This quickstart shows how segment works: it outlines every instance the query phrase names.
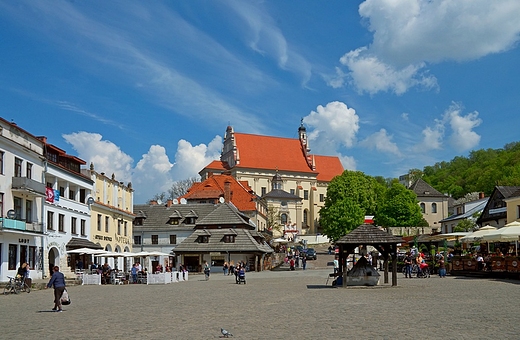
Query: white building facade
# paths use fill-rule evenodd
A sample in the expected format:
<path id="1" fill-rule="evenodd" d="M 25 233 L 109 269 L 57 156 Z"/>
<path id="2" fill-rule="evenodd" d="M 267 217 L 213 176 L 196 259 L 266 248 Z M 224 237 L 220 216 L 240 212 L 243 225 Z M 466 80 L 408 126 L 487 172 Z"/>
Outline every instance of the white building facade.
<path id="1" fill-rule="evenodd" d="M 28 263 L 30 271 L 30 277 L 34 279 L 42 278 L 43 272 L 43 245 L 44 241 L 43 224 L 43 203 L 45 195 L 43 157 L 44 151 L 43 144 L 39 139 L 12 123 L 0 118 L 0 282 L 8 281 L 8 276 L 15 276 L 18 268 L 24 262 Z"/>

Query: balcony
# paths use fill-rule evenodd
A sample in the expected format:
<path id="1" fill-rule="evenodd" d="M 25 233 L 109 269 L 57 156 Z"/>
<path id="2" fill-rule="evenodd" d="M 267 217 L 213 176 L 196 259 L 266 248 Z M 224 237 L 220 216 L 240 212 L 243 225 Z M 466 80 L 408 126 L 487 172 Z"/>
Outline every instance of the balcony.
<path id="1" fill-rule="evenodd" d="M 23 231 L 37 232 L 40 233 L 42 232 L 42 228 L 41 224 L 35 223 L 27 223 L 24 221 L 12 219 L 4 218 L 0 218 L 0 225 L 1 229 L 7 229 Z"/>
<path id="2" fill-rule="evenodd" d="M 36 181 L 32 179 L 25 177 L 12 177 L 12 191 L 18 192 L 26 194 L 33 196 L 45 196 L 46 188 L 44 184 Z"/>

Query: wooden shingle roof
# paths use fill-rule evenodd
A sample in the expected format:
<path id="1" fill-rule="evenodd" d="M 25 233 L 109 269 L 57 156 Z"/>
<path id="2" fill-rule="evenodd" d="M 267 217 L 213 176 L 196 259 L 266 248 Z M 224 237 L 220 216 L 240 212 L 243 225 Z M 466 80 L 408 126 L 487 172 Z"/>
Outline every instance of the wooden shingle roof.
<path id="1" fill-rule="evenodd" d="M 196 253 L 219 252 L 223 253 L 230 252 L 261 253 L 272 253 L 273 249 L 266 243 L 263 237 L 254 230 L 240 229 L 211 229 L 197 230 L 178 245 L 175 248 L 175 254 L 188 253 Z M 235 235 L 234 243 L 227 243 L 223 241 L 225 235 Z M 208 243 L 199 242 L 199 236 L 203 236 L 209 236 Z"/>
<path id="2" fill-rule="evenodd" d="M 348 234 L 339 239 L 336 243 L 339 244 L 352 244 L 357 245 L 366 244 L 364 245 L 373 244 L 389 244 L 402 243 L 403 239 L 390 234 L 384 231 L 373 225 L 369 224 L 363 224 L 358 227 L 352 231 Z"/>

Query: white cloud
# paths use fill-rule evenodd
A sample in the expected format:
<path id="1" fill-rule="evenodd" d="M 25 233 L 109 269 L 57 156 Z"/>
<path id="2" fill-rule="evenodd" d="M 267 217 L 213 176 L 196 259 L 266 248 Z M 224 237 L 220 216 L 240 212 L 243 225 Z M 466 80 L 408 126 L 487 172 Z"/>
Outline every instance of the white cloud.
<path id="1" fill-rule="evenodd" d="M 171 163 L 164 147 L 159 145 L 152 145 L 146 154 L 144 154 L 133 169 L 133 159 L 121 150 L 118 146 L 111 142 L 103 139 L 102 135 L 96 133 L 78 132 L 62 136 L 78 154 L 79 158 L 85 160 L 88 164 L 93 163 L 97 172 L 103 172 L 110 176 L 114 174 L 116 179 L 125 182 L 132 182 L 134 190 L 134 202 L 139 203 L 145 202 L 156 194 L 167 191 L 175 181 L 194 177 L 198 177 L 198 173 L 201 169 L 212 161 L 220 158 L 220 151 L 222 147 L 222 137 L 216 136 L 208 145 L 202 144 L 194 146 L 184 140 L 179 140 L 175 157 L 175 164 Z"/>
<path id="2" fill-rule="evenodd" d="M 201 144 L 193 146 L 191 143 L 185 140 L 179 140 L 177 150 L 175 157 L 174 176 L 177 180 L 193 177 L 198 177 L 198 172 L 203 169 L 204 166 L 208 165 L 211 161 L 220 159 L 220 153 L 222 146 L 222 137 L 217 135 L 207 146 L 205 144 Z"/>
<path id="3" fill-rule="evenodd" d="M 396 144 L 397 143 L 392 142 L 392 136 L 388 135 L 386 129 L 380 129 L 380 131 L 374 133 L 365 139 L 360 142 L 359 145 L 370 149 L 374 149 L 381 152 L 388 153 L 398 156 L 401 156 L 399 149 Z"/>
<path id="4" fill-rule="evenodd" d="M 311 64 L 298 52 L 292 47 L 288 43 L 275 21 L 262 6 L 258 6 L 251 2 L 239 1 L 230 1 L 225 3 L 240 16 L 244 21 L 249 29 L 248 36 L 248 43 L 250 48 L 263 55 L 274 59 L 279 67 L 284 70 L 298 74 L 302 79 L 302 83 L 306 84 L 309 80 L 311 76 L 312 70 Z M 241 24 L 240 31 L 244 30 L 245 27 Z"/>
<path id="5" fill-rule="evenodd" d="M 382 61 L 375 55 L 370 53 L 367 48 L 363 47 L 347 53 L 340 59 L 341 63 L 349 68 L 350 71 L 347 76 L 349 83 L 353 85 L 360 93 L 365 92 L 372 94 L 382 91 L 386 91 L 390 90 L 398 95 L 403 94 L 409 88 L 413 86 L 420 86 L 429 89 L 437 86 L 436 78 L 420 72 L 424 67 L 425 63 L 411 64 L 399 69 L 392 65 Z M 338 78 L 342 75 L 338 72 Z"/>
<path id="6" fill-rule="evenodd" d="M 429 150 L 437 150 L 443 148 L 443 141 L 448 125 L 449 140 L 451 147 L 459 152 L 469 150 L 475 147 L 479 144 L 481 136 L 476 133 L 473 129 L 479 126 L 483 121 L 478 117 L 479 113 L 475 111 L 464 116 L 461 115 L 462 105 L 454 103 L 444 112 L 441 119 L 436 119 L 433 127 L 427 127 L 422 131 L 423 139 L 421 143 L 413 147 L 413 150 L 417 152 L 426 152 Z"/>
<path id="7" fill-rule="evenodd" d="M 132 167 L 133 159 L 121 150 L 118 146 L 111 142 L 106 140 L 102 140 L 102 135 L 96 133 L 80 132 L 76 133 L 66 134 L 62 135 L 66 142 L 72 145 L 73 149 L 77 151 L 80 158 L 86 161 L 88 166 L 93 163 L 96 171 L 106 173 L 108 177 L 114 174 L 118 180 L 127 182 L 132 180 Z"/>
<path id="8" fill-rule="evenodd" d="M 310 146 L 315 150 L 318 145 L 318 153 L 330 154 L 331 147 L 335 150 L 339 143 L 347 147 L 351 147 L 355 141 L 357 133 L 359 129 L 359 118 L 353 108 L 348 108 L 346 104 L 338 101 L 328 103 L 325 107 L 319 105 L 316 111 L 312 111 L 308 116 L 304 117 L 304 121 L 313 131 L 309 134 Z"/>
<path id="9" fill-rule="evenodd" d="M 339 157 L 340 161 L 343 166 L 345 170 L 352 170 L 352 171 L 356 170 L 356 162 L 354 158 L 349 156 L 337 155 Z"/>
<path id="10" fill-rule="evenodd" d="M 450 138 L 449 137 L 450 145 L 457 151 L 464 151 L 469 150 L 477 146 L 480 142 L 481 136 L 472 130 L 481 124 L 482 120 L 478 118 L 479 113 L 475 111 L 464 116 L 461 116 L 461 107 L 457 105 L 453 105 L 445 112 L 445 119 L 449 122 L 452 132 Z"/>
<path id="11" fill-rule="evenodd" d="M 373 32 L 373 42 L 367 47 L 361 47 L 346 53 L 339 61 L 348 68 L 349 72 L 337 71 L 337 76 L 331 86 L 337 86 L 346 75 L 350 83 L 361 92 L 374 93 L 381 91 L 392 91 L 398 94 L 402 94 L 412 87 L 417 86 L 428 88 L 436 88 L 436 78 L 428 74 L 426 68 L 428 63 L 437 63 L 449 60 L 460 61 L 474 60 L 484 56 L 509 50 L 518 43 L 520 35 L 520 2 L 516 0 L 493 1 L 483 0 L 440 0 L 434 1 L 412 0 L 365 0 L 359 7 L 359 14 L 367 22 L 369 31 Z"/>

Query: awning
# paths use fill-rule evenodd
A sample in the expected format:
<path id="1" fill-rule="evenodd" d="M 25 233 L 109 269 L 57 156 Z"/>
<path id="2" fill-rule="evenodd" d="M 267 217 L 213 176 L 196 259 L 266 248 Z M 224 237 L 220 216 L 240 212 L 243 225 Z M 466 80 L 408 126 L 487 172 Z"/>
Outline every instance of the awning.
<path id="1" fill-rule="evenodd" d="M 82 248 L 99 249 L 103 249 L 103 247 L 86 239 L 73 237 L 67 244 L 66 246 L 67 250 Z"/>

